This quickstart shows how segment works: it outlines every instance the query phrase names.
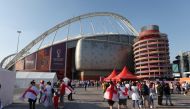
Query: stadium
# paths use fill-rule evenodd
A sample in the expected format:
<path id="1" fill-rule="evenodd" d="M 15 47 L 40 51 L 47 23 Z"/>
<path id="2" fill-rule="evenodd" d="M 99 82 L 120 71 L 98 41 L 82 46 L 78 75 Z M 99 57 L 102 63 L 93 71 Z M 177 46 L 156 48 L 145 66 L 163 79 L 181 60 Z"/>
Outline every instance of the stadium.
<path id="1" fill-rule="evenodd" d="M 3 59 L 1 63 L 1 67 L 11 70 L 15 70 L 21 72 L 48 72 L 46 73 L 56 72 L 58 78 L 61 79 L 64 77 L 67 77 L 72 79 L 91 80 L 98 80 L 102 76 L 107 76 L 113 69 L 120 70 L 125 66 L 127 66 L 131 72 L 134 72 L 133 46 L 134 40 L 138 34 L 131 24 L 128 19 L 118 14 L 109 12 L 96 12 L 94 13 L 90 13 L 71 18 L 51 28 L 40 35 L 20 51 L 16 54 L 12 54 Z"/>

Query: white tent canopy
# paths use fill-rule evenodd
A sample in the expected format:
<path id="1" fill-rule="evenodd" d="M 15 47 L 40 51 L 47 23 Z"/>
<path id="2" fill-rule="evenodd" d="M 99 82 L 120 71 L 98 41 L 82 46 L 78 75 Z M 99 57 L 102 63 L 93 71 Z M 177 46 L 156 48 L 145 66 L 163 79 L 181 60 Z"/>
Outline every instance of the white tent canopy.
<path id="1" fill-rule="evenodd" d="M 1 86 L 0 93 L 0 98 L 3 106 L 6 106 L 12 103 L 13 101 L 13 97 L 14 87 L 16 80 L 16 73 L 11 71 L 10 71 L 0 68 L 0 82 Z"/>
<path id="2" fill-rule="evenodd" d="M 46 82 L 51 81 L 49 82 L 53 83 L 57 81 L 57 76 L 55 72 L 17 72 L 16 75 L 16 88 L 27 88 L 32 80 L 35 80 L 37 85 L 38 84 L 40 83 L 40 80 L 44 80 Z"/>

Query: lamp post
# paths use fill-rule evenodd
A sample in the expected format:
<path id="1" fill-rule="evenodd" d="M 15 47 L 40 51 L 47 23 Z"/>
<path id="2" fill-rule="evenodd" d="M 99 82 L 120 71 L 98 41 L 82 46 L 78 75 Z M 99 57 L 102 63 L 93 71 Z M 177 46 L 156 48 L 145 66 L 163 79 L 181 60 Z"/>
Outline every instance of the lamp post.
<path id="1" fill-rule="evenodd" d="M 18 36 L 17 47 L 16 56 L 18 54 L 19 42 L 19 38 L 21 33 L 22 32 L 18 30 L 18 32 L 17 30 Z M 15 59 L 15 64 L 14 69 L 16 72 L 16 61 Z"/>
<path id="2" fill-rule="evenodd" d="M 18 35 L 18 40 L 17 45 L 17 49 L 16 53 L 18 53 L 19 43 L 19 39 L 21 32 L 22 31 L 17 31 Z"/>

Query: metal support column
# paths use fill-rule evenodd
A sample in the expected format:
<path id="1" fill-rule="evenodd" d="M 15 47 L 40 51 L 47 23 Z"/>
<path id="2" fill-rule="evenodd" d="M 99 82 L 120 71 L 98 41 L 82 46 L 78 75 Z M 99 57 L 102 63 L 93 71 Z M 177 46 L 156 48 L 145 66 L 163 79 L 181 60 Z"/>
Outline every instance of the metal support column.
<path id="1" fill-rule="evenodd" d="M 66 45 L 65 58 L 65 66 L 64 77 L 67 77 L 67 52 L 68 46 L 67 48 L 68 44 L 67 45 L 68 41 L 69 33 L 70 23 L 68 26 L 68 31 L 67 36 Z"/>

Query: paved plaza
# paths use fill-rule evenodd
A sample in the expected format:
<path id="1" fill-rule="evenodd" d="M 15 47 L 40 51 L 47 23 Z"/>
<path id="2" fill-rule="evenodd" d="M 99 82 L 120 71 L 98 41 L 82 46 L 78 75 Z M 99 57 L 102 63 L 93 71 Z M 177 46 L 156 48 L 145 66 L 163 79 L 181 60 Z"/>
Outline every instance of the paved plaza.
<path id="1" fill-rule="evenodd" d="M 83 88 L 76 88 L 76 94 L 73 95 L 74 101 L 67 101 L 67 97 L 65 97 L 65 108 L 63 109 L 108 109 L 108 105 L 106 101 L 105 103 L 103 100 L 102 91 L 101 89 L 92 88 L 88 88 L 86 92 Z M 156 108 L 161 109 L 190 109 L 190 96 L 185 96 L 181 94 L 180 95 L 176 94 L 175 94 L 171 96 L 173 97 L 172 98 L 174 106 L 157 106 L 157 102 L 155 99 Z M 25 102 L 21 102 L 23 101 L 18 100 L 19 92 L 22 92 L 20 91 L 15 91 L 14 102 L 13 104 L 5 108 L 6 109 L 28 109 L 28 105 L 27 101 Z M 37 104 L 36 109 L 46 109 L 43 105 L 39 104 Z M 132 103 L 130 98 L 128 101 L 128 109 L 132 109 Z M 117 109 L 117 103 L 114 104 L 114 109 Z M 165 104 L 165 100 L 163 100 L 163 104 Z M 52 107 L 48 109 L 53 109 Z"/>

